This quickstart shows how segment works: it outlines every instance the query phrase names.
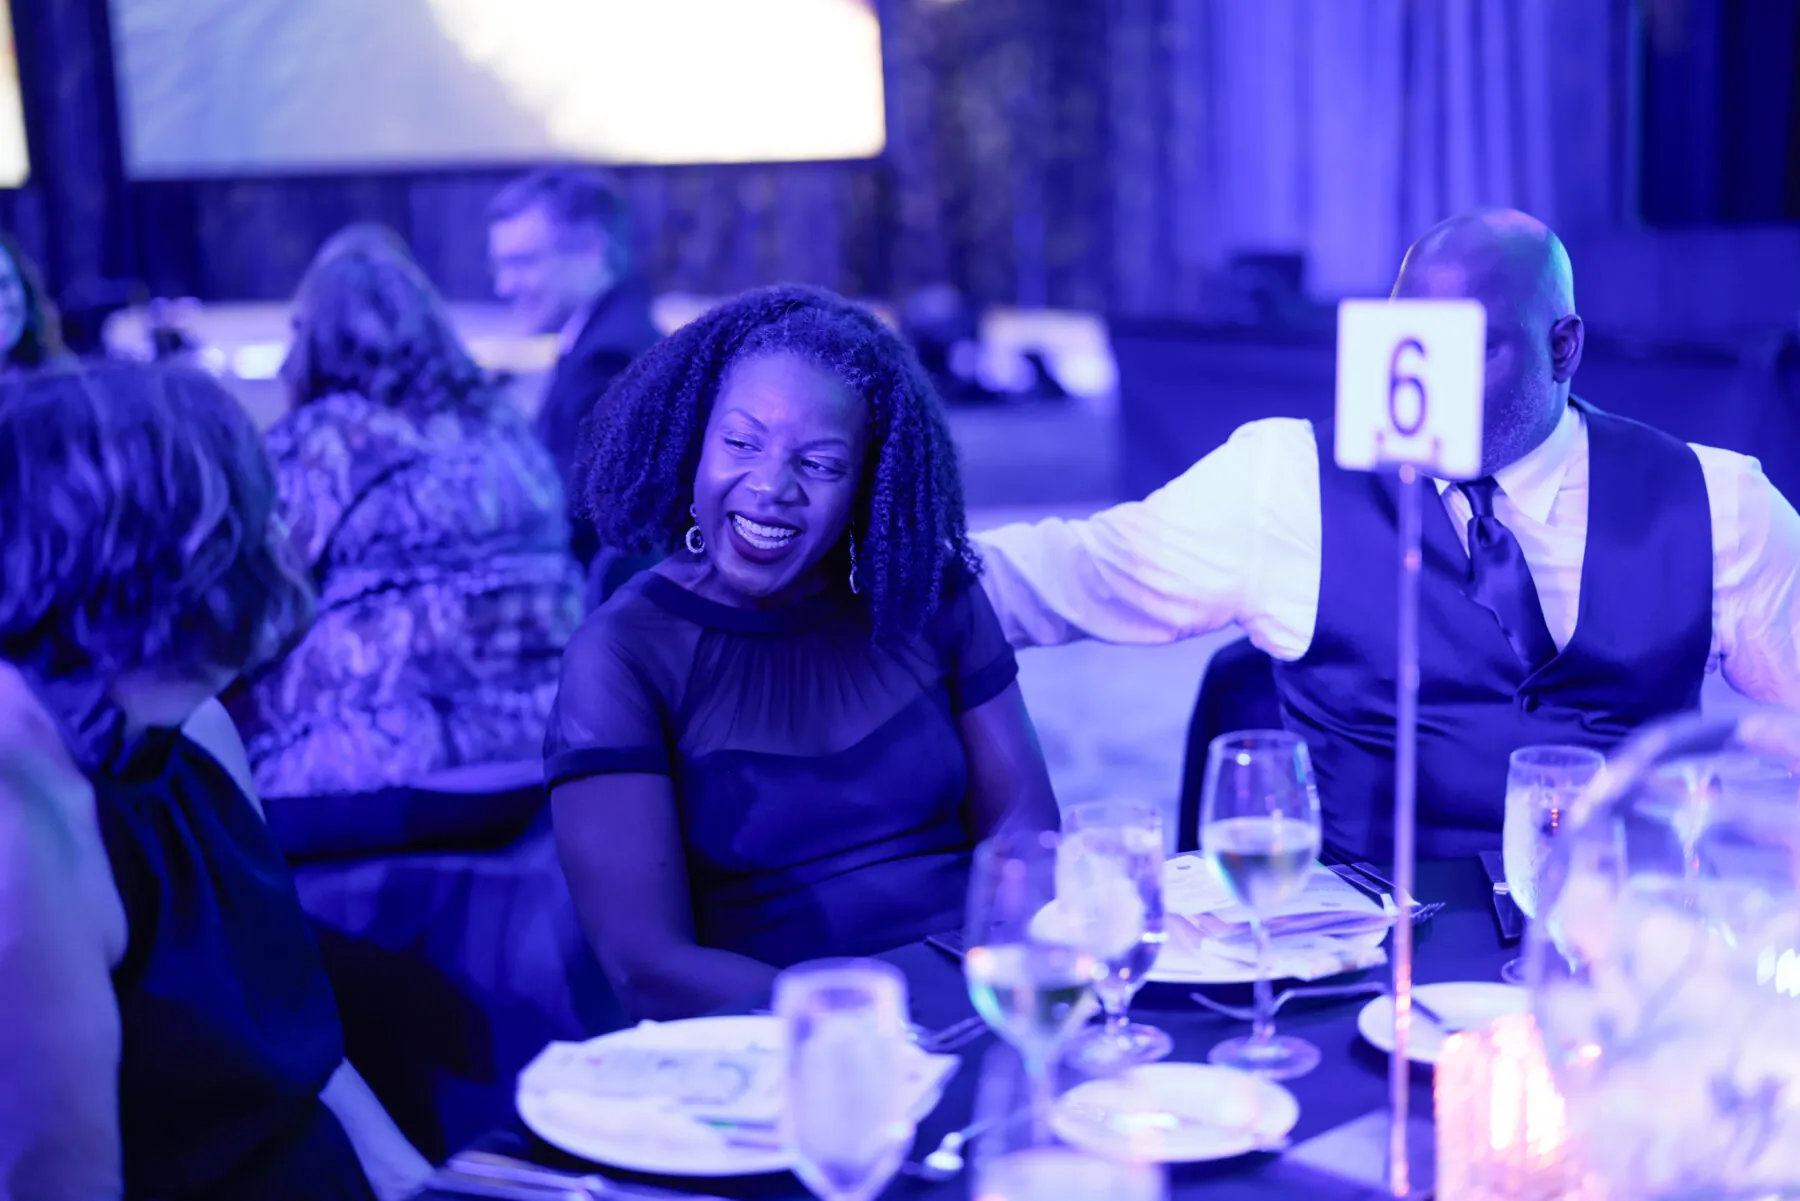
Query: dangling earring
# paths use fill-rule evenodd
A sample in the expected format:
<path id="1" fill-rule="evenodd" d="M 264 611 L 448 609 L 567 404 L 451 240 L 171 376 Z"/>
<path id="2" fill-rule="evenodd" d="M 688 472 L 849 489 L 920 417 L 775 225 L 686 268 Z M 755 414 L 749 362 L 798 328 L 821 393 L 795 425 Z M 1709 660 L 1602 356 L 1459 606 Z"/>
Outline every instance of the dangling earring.
<path id="1" fill-rule="evenodd" d="M 853 533 L 849 540 L 849 553 L 850 567 L 848 581 L 850 590 L 853 594 L 859 594 L 860 590 L 857 579 L 857 546 L 855 537 Z"/>
<path id="2" fill-rule="evenodd" d="M 684 544 L 689 553 L 696 556 L 702 555 L 705 550 L 705 538 L 697 522 L 697 516 L 695 506 L 691 504 L 689 508 L 689 514 L 696 519 L 696 523 L 687 530 L 684 539 Z"/>

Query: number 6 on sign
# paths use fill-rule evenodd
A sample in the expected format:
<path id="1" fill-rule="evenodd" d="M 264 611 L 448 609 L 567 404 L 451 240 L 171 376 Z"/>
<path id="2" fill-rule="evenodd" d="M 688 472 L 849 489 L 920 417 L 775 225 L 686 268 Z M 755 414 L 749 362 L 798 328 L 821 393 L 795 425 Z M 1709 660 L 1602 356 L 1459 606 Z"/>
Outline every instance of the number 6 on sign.
<path id="1" fill-rule="evenodd" d="M 1339 308 L 1335 460 L 1347 469 L 1372 470 L 1409 464 L 1439 479 L 1468 479 L 1480 475 L 1485 341 L 1485 309 L 1476 301 L 1344 301 Z"/>

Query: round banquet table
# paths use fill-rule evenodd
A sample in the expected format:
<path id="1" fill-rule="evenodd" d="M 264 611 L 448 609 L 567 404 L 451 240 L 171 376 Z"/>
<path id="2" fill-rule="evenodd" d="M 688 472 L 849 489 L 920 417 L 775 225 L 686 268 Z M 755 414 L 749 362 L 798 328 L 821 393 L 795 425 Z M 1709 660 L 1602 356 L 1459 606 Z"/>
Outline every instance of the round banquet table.
<path id="1" fill-rule="evenodd" d="M 1278 1014 L 1277 1031 L 1305 1036 L 1321 1048 L 1324 1062 L 1311 1074 L 1284 1083 L 1299 1100 L 1301 1115 L 1290 1139 L 1294 1147 L 1345 1122 L 1386 1107 L 1388 1059 L 1359 1038 L 1354 1021 L 1368 997 L 1290 1003 Z M 1476 859 L 1419 864 L 1415 892 L 1422 902 L 1443 901 L 1446 908 L 1415 931 L 1415 982 L 1498 981 L 1500 968 L 1518 949 L 1503 945 L 1493 910 L 1491 885 Z M 1295 1162 L 1290 1154 L 1258 1153 L 1215 1163 L 1170 1167 L 1170 1197 L 1230 1201 L 1306 1196 L 1311 1201 L 1373 1197 L 1381 1195 Z M 1150 984 L 1138 995 L 1132 1015 L 1166 1029 L 1176 1044 L 1171 1060 L 1202 1063 L 1214 1043 L 1243 1031 L 1246 1025 L 1204 1009 L 1189 1000 L 1192 986 Z M 959 963 L 922 942 L 882 955 L 903 970 L 909 982 L 914 1021 L 932 1030 L 972 1014 Z M 914 1158 L 931 1150 L 946 1133 L 969 1123 L 982 1058 L 994 1041 L 991 1034 L 961 1051 L 962 1065 L 952 1078 L 939 1105 L 919 1126 Z M 723 1197 L 803 1201 L 811 1196 L 791 1174 L 711 1180 L 646 1177 L 598 1166 L 602 1173 L 625 1183 L 638 1182 Z M 474 1145 L 558 1168 L 588 1172 L 596 1167 L 562 1154 L 517 1127 L 487 1134 Z M 971 1196 L 971 1173 L 938 1185 L 900 1176 L 882 1196 L 889 1201 L 950 1201 Z M 1429 1119 L 1432 1105 L 1430 1069 L 1412 1068 L 1411 1114 Z M 1249 986 L 1208 987 L 1208 995 L 1229 1004 L 1249 1005 Z M 767 1006 L 767 997 L 751 1001 L 733 1011 L 748 1012 Z M 435 1200 L 450 1195 L 429 1191 L 420 1195 Z M 1390 967 L 1372 969 L 1385 979 Z"/>

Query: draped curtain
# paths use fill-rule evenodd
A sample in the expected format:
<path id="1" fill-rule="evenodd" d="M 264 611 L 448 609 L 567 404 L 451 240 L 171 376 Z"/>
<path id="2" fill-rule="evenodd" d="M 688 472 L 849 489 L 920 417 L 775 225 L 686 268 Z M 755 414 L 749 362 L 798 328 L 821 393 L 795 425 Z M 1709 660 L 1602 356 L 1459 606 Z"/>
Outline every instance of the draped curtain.
<path id="1" fill-rule="evenodd" d="M 1161 79 L 1168 140 L 1139 144 L 1138 155 L 1168 158 L 1159 165 L 1168 183 L 1157 213 L 1133 213 L 1131 221 L 1163 219 L 1168 233 L 1161 252 L 1175 269 L 1162 281 L 1146 269 L 1132 273 L 1148 292 L 1129 295 L 1129 307 L 1157 311 L 1191 309 L 1207 274 L 1235 253 L 1271 250 L 1305 255 L 1310 290 L 1324 297 L 1385 291 L 1410 240 L 1438 219 L 1467 209 L 1498 204 L 1523 208 L 1554 224 L 1588 230 L 1618 221 L 1618 41 L 1629 35 L 1628 13 L 1603 0 L 1171 0 L 1166 39 L 1120 46 L 1115 78 Z M 1120 234 L 1138 256 L 1159 257 L 1127 223 Z M 1127 123 L 1144 117 L 1123 109 L 1114 116 Z M 1120 13 L 1137 7 L 1136 0 L 1114 0 Z"/>
<path id="2" fill-rule="evenodd" d="M 642 266 L 657 288 L 715 294 L 781 279 L 801 279 L 861 295 L 897 296 L 924 283 L 951 282 L 978 302 L 1192 316 L 1207 314 L 1234 254 L 1272 250 L 1305 254 L 1310 288 L 1322 297 L 1385 290 L 1407 241 L 1440 216 L 1480 204 L 1518 204 L 1564 226 L 1601 227 L 1620 218 L 1618 174 L 1627 162 L 1617 137 L 1627 0 L 880 0 L 889 113 L 888 151 L 874 162 L 624 169 L 619 174 L 634 213 Z M 59 287 L 103 276 L 141 279 L 155 293 L 241 300 L 287 296 L 319 242 L 348 220 L 384 220 L 410 238 L 424 266 L 454 299 L 487 295 L 482 207 L 508 171 L 135 183 L 121 178 L 105 0 L 32 0 L 14 5 L 36 170 L 29 188 L 0 196 L 0 221 L 16 229 Z"/>

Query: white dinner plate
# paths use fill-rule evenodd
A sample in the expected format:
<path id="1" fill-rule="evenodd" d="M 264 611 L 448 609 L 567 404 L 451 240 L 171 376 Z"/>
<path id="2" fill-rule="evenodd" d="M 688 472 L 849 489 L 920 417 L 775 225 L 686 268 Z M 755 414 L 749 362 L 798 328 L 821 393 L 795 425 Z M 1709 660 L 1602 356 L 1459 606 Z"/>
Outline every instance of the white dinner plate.
<path id="1" fill-rule="evenodd" d="M 554 1044 L 519 1075 L 514 1103 L 525 1125 L 552 1146 L 592 1162 L 645 1173 L 683 1177 L 723 1177 L 781 1172 L 791 1168 L 795 1158 L 768 1114 L 750 1124 L 713 1123 L 639 1100 L 598 1098 L 566 1089 L 541 1087 L 543 1071 L 534 1083 L 534 1068 L 568 1046 Z M 576 1045 L 583 1051 L 635 1047 L 742 1051 L 752 1048 L 779 1051 L 786 1041 L 782 1021 L 771 1015 L 705 1017 L 665 1023 L 645 1023 Z M 925 1117 L 937 1104 L 957 1062 L 954 1056 L 920 1056 L 915 1120 Z"/>
<path id="2" fill-rule="evenodd" d="M 1460 1029 L 1478 1029 L 1503 1016 L 1527 1012 L 1530 1000 L 1528 990 L 1505 984 L 1485 982 L 1457 982 L 1416 986 L 1414 995 L 1446 1021 Z M 1393 1053 L 1394 1004 L 1391 996 L 1380 996 L 1368 1003 L 1358 1015 L 1357 1028 L 1365 1040 L 1385 1053 Z M 1415 1010 L 1408 1047 L 1408 1060 L 1434 1066 L 1448 1034 Z"/>
<path id="3" fill-rule="evenodd" d="M 1087 1081 L 1069 1090 L 1057 1102 L 1050 1119 L 1056 1136 L 1073 1146 L 1106 1156 L 1163 1163 L 1180 1163 L 1219 1160 L 1279 1147 L 1299 1119 L 1299 1103 L 1282 1085 L 1234 1069 L 1208 1064 L 1160 1063 L 1135 1067 L 1120 1075 Z"/>

